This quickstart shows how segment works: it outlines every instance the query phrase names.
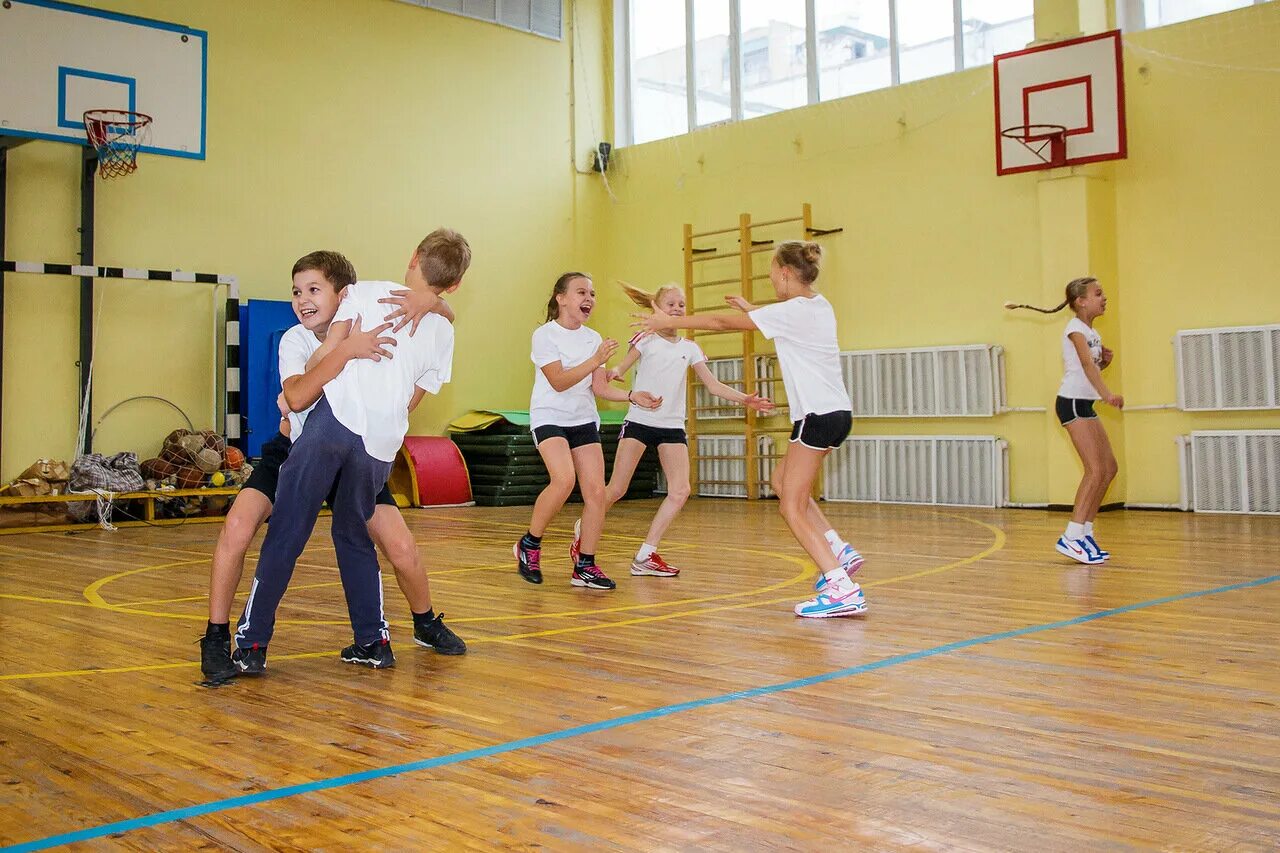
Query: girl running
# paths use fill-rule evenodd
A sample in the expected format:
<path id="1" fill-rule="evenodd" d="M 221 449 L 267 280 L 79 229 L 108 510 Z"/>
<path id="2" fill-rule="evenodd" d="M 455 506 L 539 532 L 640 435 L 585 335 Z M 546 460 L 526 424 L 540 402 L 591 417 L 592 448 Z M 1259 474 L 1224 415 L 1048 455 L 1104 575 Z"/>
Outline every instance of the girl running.
<path id="1" fill-rule="evenodd" d="M 630 403 L 644 409 L 657 409 L 663 400 L 644 391 L 625 392 L 608 387 L 604 366 L 617 347 L 617 341 L 604 339 L 586 325 L 596 302 L 591 278 L 584 273 L 568 272 L 558 278 L 547 306 L 547 322 L 533 333 L 531 358 L 536 368 L 530 408 L 531 427 L 537 447 L 551 478 L 536 500 L 528 532 L 513 547 L 520 576 L 530 583 L 542 584 L 540 564 L 541 540 L 545 530 L 570 495 L 577 481 L 585 504 L 573 554 L 572 586 L 611 591 L 617 585 L 596 566 L 595 552 L 601 533 L 605 510 L 604 461 L 595 398 Z"/>
<path id="2" fill-rule="evenodd" d="M 633 404 L 627 413 L 605 496 L 605 511 L 625 495 L 638 464 L 648 448 L 656 447 L 667 485 L 667 494 L 654 517 L 645 538 L 631 564 L 631 574 L 665 577 L 678 576 L 680 569 L 667 563 L 656 550 L 661 540 L 690 495 L 690 469 L 687 437 L 685 432 L 687 371 L 690 366 L 711 394 L 767 414 L 774 404 L 758 395 L 748 395 L 717 380 L 706 364 L 706 356 L 693 340 L 678 335 L 673 329 L 653 334 L 640 333 L 632 339 L 623 361 L 605 375 L 609 381 L 620 379 L 638 362 L 634 388 L 648 388 L 664 401 L 658 409 L 649 410 Z M 676 284 L 665 284 L 655 295 L 620 282 L 627 295 L 641 307 L 657 306 L 659 310 L 673 317 L 685 317 L 686 303 L 683 291 Z M 575 540 L 580 523 L 575 523 Z"/>
<path id="3" fill-rule="evenodd" d="M 1113 353 L 1103 345 L 1092 323 L 1105 313 L 1107 300 L 1097 279 L 1084 276 L 1067 283 L 1064 301 L 1053 309 L 1047 309 L 1025 304 L 1005 303 L 1008 309 L 1026 308 L 1044 313 L 1054 313 L 1068 307 L 1077 315 L 1067 323 L 1062 336 L 1064 374 L 1055 403 L 1055 409 L 1061 424 L 1065 427 L 1084 466 L 1084 473 L 1076 493 L 1070 522 L 1055 546 L 1059 553 L 1083 564 L 1096 565 L 1108 559 L 1109 553 L 1101 548 L 1094 536 L 1094 520 L 1108 488 L 1118 472 L 1118 466 L 1106 432 L 1094 409 L 1095 401 L 1101 400 L 1121 410 L 1124 405 L 1123 397 L 1112 393 L 1100 374 L 1112 361 Z"/>
<path id="4" fill-rule="evenodd" d="M 793 422 L 790 445 L 772 475 L 771 484 L 780 501 L 779 509 L 792 534 L 821 570 L 816 598 L 797 604 L 794 612 L 801 617 L 830 617 L 865 613 L 867 605 L 862 590 L 849 576 L 862 566 L 862 556 L 840 538 L 810 496 L 824 456 L 844 441 L 851 429 L 852 405 L 841 375 L 834 310 L 828 300 L 813 289 L 819 273 L 822 248 L 814 242 L 789 241 L 780 244 L 771 262 L 770 278 L 779 301 L 759 308 L 737 295 L 725 299 L 744 314 L 669 315 L 657 309 L 634 324 L 651 332 L 680 329 L 760 331 L 767 339 L 774 340 Z"/>

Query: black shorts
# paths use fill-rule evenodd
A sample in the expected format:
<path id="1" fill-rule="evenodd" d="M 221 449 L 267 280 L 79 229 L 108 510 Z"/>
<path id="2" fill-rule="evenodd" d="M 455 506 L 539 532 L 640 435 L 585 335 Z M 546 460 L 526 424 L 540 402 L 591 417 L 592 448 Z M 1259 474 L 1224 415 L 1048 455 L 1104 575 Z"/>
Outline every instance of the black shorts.
<path id="1" fill-rule="evenodd" d="M 565 438 L 571 449 L 592 444 L 600 444 L 601 440 L 597 424 L 593 423 L 571 426 L 545 425 L 532 430 L 536 445 L 540 445 L 544 440 L 553 437 L 560 437 Z"/>
<path id="2" fill-rule="evenodd" d="M 687 436 L 684 429 L 655 427 L 632 421 L 624 420 L 619 435 L 619 440 L 626 438 L 634 439 L 643 443 L 646 448 L 653 448 L 665 444 L 688 444 Z"/>
<path id="3" fill-rule="evenodd" d="M 1060 422 L 1064 426 L 1078 419 L 1097 419 L 1098 417 L 1094 409 L 1095 400 L 1075 398 L 1066 398 L 1058 395 L 1055 402 L 1055 410 Z"/>
<path id="4" fill-rule="evenodd" d="M 798 442 L 812 450 L 827 450 L 840 446 L 848 436 L 851 430 L 852 420 L 852 411 L 838 411 L 822 414 L 809 414 L 800 420 L 794 422 L 789 442 Z"/>
<path id="5" fill-rule="evenodd" d="M 261 462 L 256 466 L 242 488 L 252 488 L 263 494 L 274 505 L 277 490 L 280 468 L 289 456 L 292 444 L 291 439 L 278 432 L 274 437 L 263 444 Z M 385 483 L 375 500 L 376 504 L 398 507 L 388 487 Z M 331 508 L 336 487 L 336 482 L 325 501 Z"/>

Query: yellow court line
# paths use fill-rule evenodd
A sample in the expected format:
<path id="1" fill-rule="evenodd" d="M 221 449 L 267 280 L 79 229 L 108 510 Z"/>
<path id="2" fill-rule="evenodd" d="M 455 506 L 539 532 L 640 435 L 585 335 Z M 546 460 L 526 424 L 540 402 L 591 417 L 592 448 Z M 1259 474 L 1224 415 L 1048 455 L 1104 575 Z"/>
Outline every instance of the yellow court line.
<path id="1" fill-rule="evenodd" d="M 69 600 L 39 597 L 15 594 L 0 593 L 0 598 L 21 601 L 49 604 L 57 604 L 77 607 L 98 608 L 98 606 L 84 601 Z"/>
<path id="2" fill-rule="evenodd" d="M 732 610 L 771 605 L 791 601 L 792 596 L 784 598 L 747 602 L 637 618 L 627 620 L 502 636 L 473 638 L 467 641 L 468 645 L 488 643 L 505 643 L 565 633 L 599 630 Z M 893 578 L 863 583 L 863 587 L 891 585 L 940 573 L 974 563 L 997 552 L 1005 546 L 1007 539 L 1003 531 L 993 525 L 957 514 L 945 514 L 985 528 L 996 535 L 992 544 L 977 554 L 936 567 Z M 7 681 L 90 675 L 154 671 L 196 666 L 196 662 L 184 662 L 86 670 L 59 671 L 0 675 L 0 682 Z M 297 660 L 327 657 L 337 654 L 336 650 L 279 656 L 272 660 Z M 811 576 L 816 571 L 812 564 L 787 555 L 772 554 L 783 560 L 803 563 L 807 568 L 801 577 Z"/>

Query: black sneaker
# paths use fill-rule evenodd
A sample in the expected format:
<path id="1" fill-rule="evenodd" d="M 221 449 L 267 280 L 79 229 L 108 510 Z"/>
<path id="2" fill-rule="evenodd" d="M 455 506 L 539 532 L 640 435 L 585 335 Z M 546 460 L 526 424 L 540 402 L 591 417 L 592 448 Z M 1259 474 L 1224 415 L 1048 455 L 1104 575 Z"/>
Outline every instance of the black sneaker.
<path id="1" fill-rule="evenodd" d="M 201 648 L 201 669 L 206 682 L 215 684 L 227 681 L 235 677 L 239 670 L 232 660 L 230 635 L 222 636 L 202 636 L 199 641 Z"/>
<path id="2" fill-rule="evenodd" d="M 388 640 L 380 640 L 367 645 L 354 644 L 344 649 L 341 654 L 342 662 L 365 665 L 377 669 L 395 667 L 395 658 Z"/>
<path id="3" fill-rule="evenodd" d="M 446 655 L 461 655 L 466 653 L 466 643 L 443 623 L 442 612 L 429 622 L 415 626 L 414 635 L 414 642 L 421 646 L 434 649 L 438 653 Z"/>
<path id="4" fill-rule="evenodd" d="M 612 590 L 616 588 L 615 582 L 608 578 L 595 564 L 575 567 L 571 577 L 571 584 L 575 586 L 601 590 Z"/>
<path id="5" fill-rule="evenodd" d="M 540 548 L 527 548 L 522 545 L 522 540 L 512 547 L 518 562 L 518 571 L 521 577 L 532 584 L 541 584 L 543 579 L 540 567 Z"/>
<path id="6" fill-rule="evenodd" d="M 241 674 L 248 675 L 260 675 L 265 672 L 266 664 L 266 647 L 255 644 L 249 649 L 237 648 L 232 654 L 231 658 Z"/>

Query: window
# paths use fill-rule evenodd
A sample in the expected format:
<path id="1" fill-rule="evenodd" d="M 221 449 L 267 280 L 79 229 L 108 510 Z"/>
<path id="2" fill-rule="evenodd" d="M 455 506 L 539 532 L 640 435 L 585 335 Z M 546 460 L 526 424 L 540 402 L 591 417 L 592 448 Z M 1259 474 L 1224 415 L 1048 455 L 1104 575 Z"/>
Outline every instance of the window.
<path id="1" fill-rule="evenodd" d="M 911 0 L 907 3 L 899 2 L 896 21 L 899 52 L 899 82 L 911 82 L 956 70 L 953 0 Z"/>
<path id="2" fill-rule="evenodd" d="M 730 119 L 732 115 L 732 80 L 730 42 L 730 11 L 729 0 L 694 0 L 694 42 L 693 56 L 696 79 L 696 125 L 701 126 Z"/>
<path id="3" fill-rule="evenodd" d="M 748 118 L 809 104 L 807 54 L 806 0 L 740 0 L 742 43 L 742 116 Z"/>
<path id="4" fill-rule="evenodd" d="M 969 68 L 992 63 L 995 55 L 1023 49 L 1035 39 L 1034 30 L 1033 0 L 962 0 L 963 67 Z"/>
<path id="5" fill-rule="evenodd" d="M 1033 0 L 616 0 L 621 89 L 618 96 L 620 145 L 663 138 L 719 122 L 749 118 L 991 63 L 993 55 L 1021 49 L 1034 39 Z M 1115 0 L 1131 11 L 1144 6 L 1177 7 L 1228 8 L 1247 4 L 1249 0 Z"/>
<path id="6" fill-rule="evenodd" d="M 631 102 L 634 142 L 639 143 L 686 133 L 689 129 L 686 78 L 685 0 L 644 0 L 643 14 L 633 14 L 631 19 L 630 48 L 632 60 Z"/>
<path id="7" fill-rule="evenodd" d="M 1253 5 L 1254 0 L 1142 0 L 1143 25 L 1148 28 L 1176 23 Z"/>
<path id="8" fill-rule="evenodd" d="M 816 0 L 815 9 L 817 65 L 819 78 L 819 96 L 823 101 L 887 87 L 892 84 L 892 75 L 889 0 Z"/>

